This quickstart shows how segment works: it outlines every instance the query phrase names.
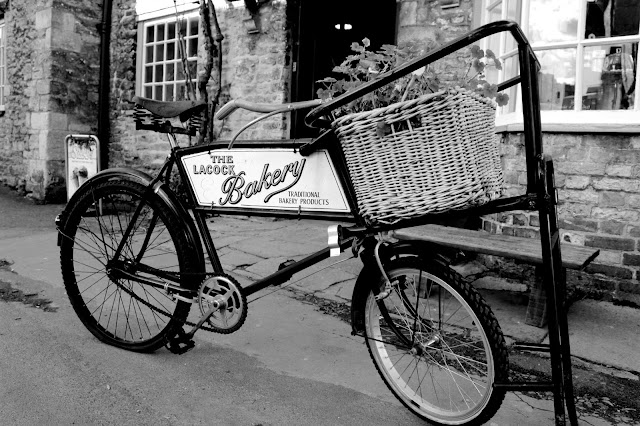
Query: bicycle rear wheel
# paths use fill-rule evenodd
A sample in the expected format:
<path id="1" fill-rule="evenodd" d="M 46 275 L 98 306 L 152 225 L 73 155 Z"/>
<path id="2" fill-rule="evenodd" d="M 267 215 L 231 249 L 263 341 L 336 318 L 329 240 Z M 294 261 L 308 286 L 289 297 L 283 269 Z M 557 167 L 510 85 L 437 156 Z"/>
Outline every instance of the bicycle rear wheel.
<path id="1" fill-rule="evenodd" d="M 365 307 L 365 329 L 367 346 L 378 371 L 389 388 L 404 405 L 420 417 L 434 423 L 447 425 L 482 424 L 494 415 L 505 396 L 505 391 L 493 389 L 493 382 L 506 380 L 508 373 L 508 356 L 502 332 L 492 312 L 477 292 L 452 271 L 439 263 L 422 261 L 415 258 L 403 258 L 391 262 L 387 269 L 392 289 L 388 297 L 376 302 L 372 291 L 368 296 Z M 379 285 L 384 288 L 382 278 Z"/>
<path id="2" fill-rule="evenodd" d="M 110 272 L 111 262 L 138 205 L 142 202 L 145 186 L 128 180 L 117 179 L 91 184 L 81 188 L 75 203 L 68 208 L 68 217 L 62 230 L 61 253 L 61 266 L 65 287 L 72 306 L 83 324 L 101 341 L 124 349 L 142 352 L 151 352 L 162 346 L 176 331 L 186 319 L 190 309 L 190 303 L 174 300 L 164 289 L 152 287 L 134 280 L 118 277 Z M 144 204 L 118 260 L 120 265 L 144 265 L 146 269 L 136 268 L 131 272 L 139 276 L 174 284 L 170 279 L 179 277 L 179 284 L 184 287 L 188 284 L 184 272 L 196 270 L 194 255 L 190 252 L 183 220 L 173 213 L 159 197 L 154 194 Z"/>

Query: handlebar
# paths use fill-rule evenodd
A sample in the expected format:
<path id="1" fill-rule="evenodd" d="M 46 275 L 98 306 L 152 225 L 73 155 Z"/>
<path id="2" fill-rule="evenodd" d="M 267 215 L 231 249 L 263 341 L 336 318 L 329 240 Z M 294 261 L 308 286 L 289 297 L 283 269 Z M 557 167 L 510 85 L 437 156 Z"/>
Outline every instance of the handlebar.
<path id="1" fill-rule="evenodd" d="M 397 79 L 438 60 L 481 39 L 499 32 L 509 31 L 517 42 L 520 50 L 521 66 L 522 71 L 522 53 L 527 54 L 534 58 L 538 71 L 541 67 L 523 32 L 516 22 L 503 20 L 487 24 L 448 43 L 420 57 L 414 59 L 382 75 L 378 78 L 370 81 L 325 103 L 309 112 L 305 118 L 305 124 L 311 127 L 328 127 L 328 122 L 321 118 L 332 111 L 344 105 L 396 80 Z M 518 82 L 511 79 L 510 86 Z M 504 89 L 506 85 L 499 85 L 499 88 Z"/>

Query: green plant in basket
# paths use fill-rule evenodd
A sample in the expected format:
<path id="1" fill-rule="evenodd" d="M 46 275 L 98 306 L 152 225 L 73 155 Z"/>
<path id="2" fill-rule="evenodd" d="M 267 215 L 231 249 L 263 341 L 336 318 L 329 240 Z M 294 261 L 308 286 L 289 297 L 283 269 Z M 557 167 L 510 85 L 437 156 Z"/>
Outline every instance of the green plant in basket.
<path id="1" fill-rule="evenodd" d="M 490 49 L 485 51 L 476 45 L 469 47 L 466 57 L 459 60 L 460 69 L 448 69 L 446 74 L 453 77 L 445 80 L 439 77 L 440 72 L 431 64 L 361 97 L 336 111 L 336 116 L 375 109 L 409 99 L 413 99 L 426 94 L 435 93 L 448 87 L 461 87 L 478 93 L 485 97 L 494 99 L 499 106 L 508 104 L 508 95 L 497 91 L 497 85 L 486 81 L 486 70 L 491 67 L 501 70 L 501 62 Z M 436 46 L 435 42 L 431 41 L 424 43 L 411 42 L 398 46 L 386 44 L 376 51 L 369 50 L 371 41 L 365 37 L 361 43 L 355 42 L 351 45 L 352 53 L 338 66 L 334 67 L 333 72 L 344 76 L 343 78 L 327 77 L 317 82 L 325 86 L 317 90 L 317 94 L 320 99 L 330 99 L 352 90 L 365 83 L 376 79 L 387 72 L 419 56 L 423 55 Z"/>

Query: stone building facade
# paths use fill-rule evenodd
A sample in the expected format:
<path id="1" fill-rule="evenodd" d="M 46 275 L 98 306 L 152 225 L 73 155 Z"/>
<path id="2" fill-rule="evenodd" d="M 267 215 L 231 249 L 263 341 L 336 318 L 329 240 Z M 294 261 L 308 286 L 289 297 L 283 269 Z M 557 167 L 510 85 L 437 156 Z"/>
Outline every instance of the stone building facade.
<path id="1" fill-rule="evenodd" d="M 97 28 L 102 15 L 102 3 L 86 0 L 13 0 L 0 2 L 6 24 L 8 73 L 5 115 L 0 120 L 0 181 L 42 202 L 64 199 L 64 136 L 71 133 L 95 133 L 97 128 L 100 33 Z M 544 147 L 555 158 L 561 204 L 559 208 L 563 238 L 567 242 L 601 249 L 601 255 L 586 273 L 571 274 L 570 282 L 592 295 L 640 303 L 640 165 L 640 136 L 632 134 L 563 132 L 556 130 L 544 133 Z M 257 102 L 280 103 L 292 100 L 292 82 L 295 72 L 295 20 L 292 16 L 294 0 L 272 0 L 263 3 L 253 18 L 239 1 L 227 2 L 218 15 L 225 39 L 223 45 L 223 74 L 221 103 L 229 99 L 242 98 Z M 158 166 L 166 155 L 168 144 L 159 135 L 136 131 L 131 115 L 131 98 L 136 92 L 136 79 L 139 75 L 139 22 L 135 0 L 113 0 L 110 48 L 109 138 L 106 142 L 109 167 L 128 166 L 149 170 Z M 479 0 L 396 0 L 396 43 L 414 40 L 448 41 L 479 25 Z M 503 159 L 509 194 L 524 189 L 524 154 L 522 133 L 498 129 L 502 139 Z M 535 237 L 537 233 L 537 216 L 529 211 L 483 217 L 482 227 L 490 232 Z M 264 121 L 244 133 L 242 138 L 291 138 L 292 116 L 285 114 Z M 223 123 L 216 123 L 216 135 L 224 140 L 257 115 L 239 110 Z M 533 277 L 532 271 L 494 259 L 484 259 L 496 274 L 520 279 Z M 438 67 L 443 80 L 455 79 L 454 72 L 460 72 L 461 54 L 448 57 Z M 216 82 L 212 80 L 210 90 L 214 89 Z"/>
<path id="2" fill-rule="evenodd" d="M 101 15 L 101 6 L 89 0 L 52 1 L 12 0 L 0 3 L 5 24 L 7 72 L 5 86 L 5 114 L 0 120 L 0 181 L 40 201 L 58 201 L 64 197 L 64 139 L 67 134 L 95 132 L 97 120 L 99 45 L 100 39 L 97 28 Z"/>

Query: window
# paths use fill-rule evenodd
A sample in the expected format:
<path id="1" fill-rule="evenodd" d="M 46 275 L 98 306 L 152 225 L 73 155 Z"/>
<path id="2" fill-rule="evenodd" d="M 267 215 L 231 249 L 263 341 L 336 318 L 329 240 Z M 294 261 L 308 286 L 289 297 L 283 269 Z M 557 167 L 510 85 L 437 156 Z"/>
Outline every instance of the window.
<path id="1" fill-rule="evenodd" d="M 5 23 L 4 19 L 0 19 L 0 111 L 5 111 L 6 87 L 6 36 Z"/>
<path id="2" fill-rule="evenodd" d="M 640 41 L 640 0 L 485 0 L 482 19 L 484 23 L 507 18 L 519 22 L 535 51 L 541 66 L 541 71 L 538 77 L 543 127 L 543 131 L 555 128 L 567 130 L 574 124 L 583 131 L 598 130 L 586 128 L 581 124 L 591 124 L 605 131 L 613 131 L 612 126 L 616 126 L 618 131 L 638 131 L 640 127 L 640 97 L 635 85 L 638 68 L 638 45 Z M 499 52 L 504 64 L 503 70 L 490 77 L 497 81 L 503 81 L 518 74 L 517 46 L 510 35 L 503 33 L 491 37 L 485 41 L 486 47 Z M 509 125 L 521 120 L 521 114 L 510 114 L 521 111 L 519 88 L 510 88 L 510 103 L 499 111 L 498 125 Z M 621 123 L 632 125 L 620 128 Z"/>
<path id="3" fill-rule="evenodd" d="M 187 80 L 182 59 L 179 34 L 184 38 L 185 55 L 188 72 L 193 84 L 195 85 L 197 74 L 197 59 L 199 44 L 199 16 L 197 12 L 183 15 L 176 21 L 175 15 L 161 19 L 151 20 L 139 24 L 139 37 L 141 37 L 140 49 L 138 55 L 141 60 L 141 65 L 138 69 L 139 93 L 145 97 L 163 101 L 186 100 Z"/>

